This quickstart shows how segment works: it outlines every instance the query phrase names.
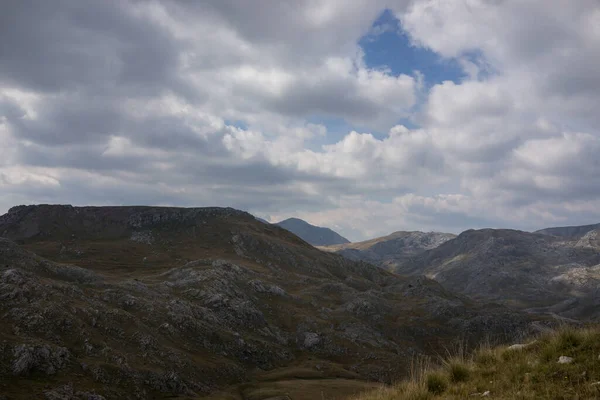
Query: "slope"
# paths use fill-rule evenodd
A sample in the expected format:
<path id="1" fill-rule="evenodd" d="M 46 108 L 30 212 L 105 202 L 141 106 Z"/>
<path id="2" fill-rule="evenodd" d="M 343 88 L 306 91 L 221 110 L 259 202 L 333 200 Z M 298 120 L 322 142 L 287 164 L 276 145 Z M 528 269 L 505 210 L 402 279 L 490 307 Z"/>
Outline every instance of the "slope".
<path id="1" fill-rule="evenodd" d="M 535 311 L 548 311 L 575 318 L 598 317 L 598 312 L 592 310 L 597 303 L 598 287 L 600 283 L 600 254 L 596 231 L 592 231 L 579 240 L 567 240 L 558 237 L 512 230 L 501 230 L 485 229 L 464 231 L 459 236 L 400 265 L 396 270 L 404 275 L 424 274 L 440 283 L 449 290 L 456 291 L 474 298 L 489 301 L 498 301 L 521 308 L 537 307 Z"/>
<path id="2" fill-rule="evenodd" d="M 536 328 L 531 318 L 499 306 L 478 304 L 450 293 L 431 280 L 419 277 L 403 278 L 367 264 L 353 262 L 336 255 L 324 253 L 277 226 L 263 224 L 239 210 L 217 208 L 99 207 L 44 206 L 15 206 L 0 221 L 0 279 L 0 392 L 14 399 L 37 397 L 59 398 L 60 393 L 71 392 L 73 398 L 93 398 L 91 392 L 110 398 L 134 398 L 199 397 L 222 389 L 221 397 L 262 399 L 305 389 L 309 379 L 312 389 L 304 398 L 319 393 L 332 397 L 372 387 L 374 382 L 388 382 L 408 372 L 409 362 L 415 355 L 439 353 L 453 337 L 472 342 L 489 335 L 508 338 Z"/>
<path id="3" fill-rule="evenodd" d="M 489 347 L 485 343 L 476 351 L 469 355 L 459 355 L 443 360 L 442 365 L 436 368 L 424 366 L 413 380 L 401 382 L 395 387 L 364 394 L 354 400 L 437 399 L 458 399 L 487 397 L 498 399 L 597 399 L 600 395 L 600 364 L 597 357 L 600 352 L 600 330 L 596 327 L 591 328 L 566 328 L 541 335 L 530 339 L 529 343 L 517 344 L 509 346 Z"/>
<path id="4" fill-rule="evenodd" d="M 298 218 L 290 218 L 283 221 L 281 221 L 275 224 L 293 233 L 304 240 L 308 243 L 315 246 L 322 246 L 349 243 L 349 240 L 343 237 L 329 228 L 319 227 L 310 224 Z"/>
<path id="5" fill-rule="evenodd" d="M 535 233 L 562 237 L 569 238 L 577 238 L 583 236 L 591 231 L 600 229 L 600 224 L 593 224 L 591 225 L 577 226 L 557 227 L 547 228 L 536 231 Z"/>

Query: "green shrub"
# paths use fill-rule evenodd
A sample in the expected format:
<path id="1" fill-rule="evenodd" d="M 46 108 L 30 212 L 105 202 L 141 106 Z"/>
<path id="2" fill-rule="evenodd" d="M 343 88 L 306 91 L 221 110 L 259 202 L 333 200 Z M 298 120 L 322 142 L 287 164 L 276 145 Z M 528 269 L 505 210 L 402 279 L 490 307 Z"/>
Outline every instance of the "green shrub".
<path id="1" fill-rule="evenodd" d="M 577 332 L 572 329 L 566 329 L 560 332 L 559 332 L 555 342 L 557 350 L 562 351 L 566 351 L 571 350 L 579 346 L 583 341 L 581 335 Z"/>
<path id="2" fill-rule="evenodd" d="M 470 371 L 468 367 L 464 364 L 457 362 L 450 362 L 447 367 L 450 379 L 451 382 L 456 383 L 460 382 L 464 382 L 468 380 L 470 375 Z"/>
<path id="3" fill-rule="evenodd" d="M 430 393 L 438 395 L 443 393 L 448 387 L 448 383 L 444 375 L 439 373 L 435 372 L 431 373 L 427 376 L 426 382 L 427 388 Z"/>
<path id="4" fill-rule="evenodd" d="M 474 360 L 476 363 L 485 366 L 489 366 L 494 365 L 499 361 L 497 355 L 493 350 L 489 349 L 482 349 L 475 354 Z"/>

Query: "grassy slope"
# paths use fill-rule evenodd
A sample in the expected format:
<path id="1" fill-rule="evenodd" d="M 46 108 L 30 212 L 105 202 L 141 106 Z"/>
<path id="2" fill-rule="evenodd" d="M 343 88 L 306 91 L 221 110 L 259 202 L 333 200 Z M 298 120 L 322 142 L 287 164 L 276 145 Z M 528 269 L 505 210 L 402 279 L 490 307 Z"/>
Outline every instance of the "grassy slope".
<path id="1" fill-rule="evenodd" d="M 524 349 L 510 349 L 506 346 L 493 348 L 483 346 L 469 357 L 454 357 L 444 360 L 441 366 L 434 368 L 417 368 L 413 379 L 400 383 L 393 388 L 382 389 L 353 398 L 356 400 L 385 400 L 406 399 L 411 400 L 484 398 L 509 399 L 600 399 L 600 328 L 588 329 L 565 328 L 559 331 L 544 335 L 531 342 Z M 574 362 L 567 364 L 559 364 L 558 359 L 562 356 L 572 357 Z"/>

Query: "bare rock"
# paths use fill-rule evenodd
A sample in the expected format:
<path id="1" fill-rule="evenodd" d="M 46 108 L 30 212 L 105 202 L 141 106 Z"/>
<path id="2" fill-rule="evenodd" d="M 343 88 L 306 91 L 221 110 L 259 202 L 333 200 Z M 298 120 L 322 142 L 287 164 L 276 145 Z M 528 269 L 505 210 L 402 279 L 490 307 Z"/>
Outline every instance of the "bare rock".
<path id="1" fill-rule="evenodd" d="M 527 348 L 535 344 L 538 341 L 532 341 L 532 342 L 524 344 L 514 344 L 508 347 L 507 349 L 510 350 L 522 350 Z"/>
<path id="2" fill-rule="evenodd" d="M 279 296 L 285 296 L 286 294 L 285 290 L 278 286 L 265 283 L 259 280 L 253 280 L 248 283 L 252 289 L 258 293 L 262 293 L 273 294 Z"/>
<path id="3" fill-rule="evenodd" d="M 575 360 L 571 357 L 565 356 L 560 356 L 558 360 L 558 363 L 561 364 L 569 364 L 573 362 Z"/>
<path id="4" fill-rule="evenodd" d="M 13 352 L 14 360 L 12 366 L 12 371 L 14 375 L 27 375 L 34 370 L 42 372 L 48 375 L 53 375 L 59 370 L 64 368 L 68 364 L 70 357 L 69 351 L 63 347 L 51 347 L 47 345 L 37 346 L 22 344 L 14 348 Z"/>
<path id="5" fill-rule="evenodd" d="M 305 332 L 304 335 L 304 339 L 302 343 L 303 347 L 309 349 L 314 347 L 321 343 L 321 338 L 319 334 L 312 332 Z"/>
<path id="6" fill-rule="evenodd" d="M 104 396 L 93 393 L 79 391 L 75 391 L 72 384 L 70 383 L 56 388 L 45 391 L 44 394 L 46 400 L 106 400 Z"/>

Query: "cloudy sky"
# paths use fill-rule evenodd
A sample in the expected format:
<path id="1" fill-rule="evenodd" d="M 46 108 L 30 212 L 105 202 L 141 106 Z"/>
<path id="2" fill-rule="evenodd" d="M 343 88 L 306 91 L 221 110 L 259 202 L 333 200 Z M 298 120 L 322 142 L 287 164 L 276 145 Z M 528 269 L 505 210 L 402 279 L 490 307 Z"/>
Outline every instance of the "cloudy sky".
<path id="1" fill-rule="evenodd" d="M 241 0 L 157 1 L 134 0 L 3 0 L 0 15 L 0 214 L 17 204 L 58 203 L 105 205 L 148 204 L 190 206 L 233 206 L 274 221 L 292 216 L 332 228 L 354 241 L 398 230 L 435 230 L 458 232 L 468 228 L 509 227 L 530 230 L 549 226 L 600 222 L 600 3 L 596 0 Z"/>

